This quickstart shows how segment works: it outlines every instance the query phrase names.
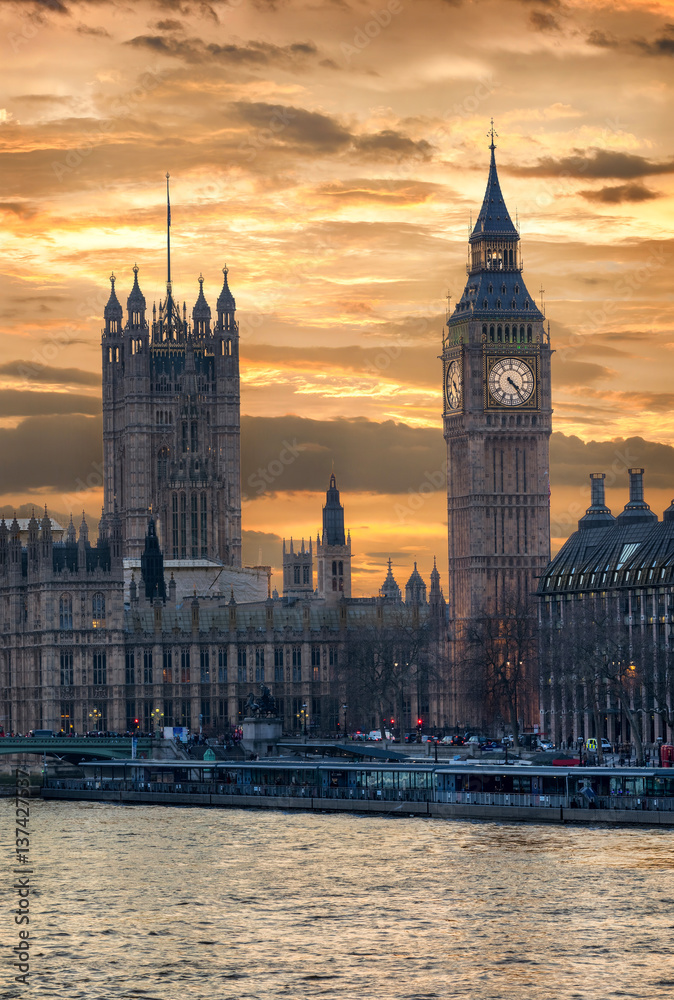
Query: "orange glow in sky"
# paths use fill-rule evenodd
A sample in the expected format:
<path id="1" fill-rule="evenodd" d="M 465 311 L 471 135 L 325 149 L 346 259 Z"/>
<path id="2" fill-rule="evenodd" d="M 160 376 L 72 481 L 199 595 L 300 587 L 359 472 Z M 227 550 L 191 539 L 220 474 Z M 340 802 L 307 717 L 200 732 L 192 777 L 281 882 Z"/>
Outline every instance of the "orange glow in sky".
<path id="1" fill-rule="evenodd" d="M 163 296 L 165 281 L 165 173 L 171 173 L 173 283 L 190 313 L 203 272 L 205 296 L 214 307 L 226 262 L 240 320 L 242 386 L 245 561 L 279 564 L 281 538 L 315 536 L 333 460 L 353 540 L 355 593 L 372 594 L 383 583 L 389 552 L 401 587 L 416 561 L 427 580 L 436 554 L 443 583 L 447 574 L 445 499 L 435 480 L 442 463 L 440 348 L 448 289 L 454 301 L 464 288 L 468 225 L 480 208 L 487 178 L 489 121 L 494 117 L 500 180 L 511 215 L 519 217 L 526 281 L 551 320 L 554 422 L 551 464 L 553 538 L 558 546 L 589 502 L 588 472 L 604 470 L 614 476 L 609 495 L 618 510 L 627 499 L 627 467 L 644 465 L 647 498 L 659 514 L 674 495 L 674 338 L 671 291 L 674 152 L 670 124 L 674 43 L 671 2 L 504 2 L 249 0 L 115 5 L 65 1 L 0 5 L 5 97 L 0 113 L 2 284 L 0 338 L 0 459 L 3 507 L 47 502 L 55 512 L 100 510 L 100 332 L 112 270 L 124 304 L 136 262 L 148 305 Z M 300 434 L 303 459 L 259 495 L 248 482 L 290 433 Z"/>

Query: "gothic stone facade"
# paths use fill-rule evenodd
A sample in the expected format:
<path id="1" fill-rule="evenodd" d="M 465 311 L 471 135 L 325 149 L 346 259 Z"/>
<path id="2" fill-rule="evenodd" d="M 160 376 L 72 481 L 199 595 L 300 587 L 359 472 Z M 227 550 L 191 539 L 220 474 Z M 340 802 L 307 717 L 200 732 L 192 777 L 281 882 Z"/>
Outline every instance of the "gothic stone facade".
<path id="1" fill-rule="evenodd" d="M 165 300 L 153 309 L 151 325 L 146 317 L 146 302 L 138 283 L 138 268 L 134 266 L 134 283 L 127 301 L 127 322 L 115 292 L 115 279 L 111 278 L 111 295 L 105 309 L 102 338 L 104 477 L 104 510 L 108 516 L 118 511 L 122 521 L 126 557 L 138 557 L 143 549 L 148 511 L 153 511 L 165 556 L 175 559 L 207 558 L 234 566 L 241 566 L 239 331 L 235 316 L 235 301 L 229 289 L 225 267 L 223 287 L 217 302 L 217 320 L 212 325 L 211 312 L 203 293 L 203 277 L 189 324 L 185 303 L 180 312 L 169 281 Z"/>

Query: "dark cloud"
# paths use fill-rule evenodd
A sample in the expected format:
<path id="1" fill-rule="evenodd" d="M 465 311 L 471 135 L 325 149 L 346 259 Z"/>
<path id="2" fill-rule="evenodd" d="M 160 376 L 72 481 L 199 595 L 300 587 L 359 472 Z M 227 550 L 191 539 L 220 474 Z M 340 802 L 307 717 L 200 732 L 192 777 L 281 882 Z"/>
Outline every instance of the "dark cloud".
<path id="1" fill-rule="evenodd" d="M 648 56 L 670 56 L 674 55 L 674 24 L 670 23 L 664 26 L 662 35 L 652 41 L 641 40 L 637 40 L 633 43 Z"/>
<path id="2" fill-rule="evenodd" d="M 556 18 L 550 14 L 538 10 L 530 11 L 529 18 L 529 23 L 534 30 L 541 32 L 560 32 L 561 26 Z"/>
<path id="3" fill-rule="evenodd" d="M 103 37 L 109 38 L 111 37 L 108 31 L 102 27 L 92 27 L 82 24 L 76 28 L 77 33 L 88 36 Z"/>
<path id="4" fill-rule="evenodd" d="M 214 61 L 227 66 L 267 67 L 272 65 L 291 70 L 300 70 L 307 61 L 318 56 L 318 50 L 312 42 L 299 42 L 281 46 L 262 41 L 251 41 L 244 45 L 208 43 L 197 37 L 191 37 L 183 40 L 162 35 L 140 35 L 128 40 L 125 44 L 134 47 L 148 49 L 155 53 L 178 59 L 190 65 L 199 65 L 209 61 Z"/>
<path id="5" fill-rule="evenodd" d="M 99 372 L 91 372 L 76 368 L 61 368 L 53 367 L 37 362 L 18 360 L 0 364 L 0 374 L 30 383 L 38 382 L 51 384 L 100 386 L 101 377 Z"/>
<path id="6" fill-rule="evenodd" d="M 102 487 L 101 465 L 102 455 L 102 421 L 100 417 L 69 416 L 36 416 L 24 420 L 14 429 L 0 428 L 0 466 L 3 471 L 2 489 L 4 493 L 16 493 L 24 490 L 43 489 L 52 491 L 57 490 L 72 495 L 87 487 Z"/>
<path id="7" fill-rule="evenodd" d="M 598 47 L 605 48 L 614 48 L 618 47 L 619 43 L 614 37 L 608 35 L 602 31 L 595 29 L 588 35 L 586 40 L 588 44 Z"/>
<path id="8" fill-rule="evenodd" d="M 595 203 L 614 204 L 626 202 L 640 202 L 661 197 L 658 193 L 639 183 L 628 184 L 604 187 L 597 190 L 582 190 L 577 192 L 587 200 Z"/>
<path id="9" fill-rule="evenodd" d="M 0 392 L 0 418 L 38 416 L 36 415 L 98 414 L 101 410 L 101 402 L 100 398 L 64 392 L 34 392 L 27 390 L 3 389 Z M 62 441 L 61 445 L 66 450 L 66 442 Z"/>
<path id="10" fill-rule="evenodd" d="M 13 214 L 24 219 L 30 219 L 37 213 L 38 209 L 35 203 L 19 201 L 0 201 L 0 213 L 5 212 Z"/>
<path id="11" fill-rule="evenodd" d="M 397 160 L 415 158 L 426 160 L 430 159 L 434 148 L 425 140 L 414 141 L 407 136 L 395 130 L 387 129 L 375 134 L 368 134 L 354 138 L 354 145 L 357 151 L 365 157 L 392 158 Z"/>
<path id="12" fill-rule="evenodd" d="M 674 173 L 674 159 L 662 162 L 653 162 L 642 156 L 623 152 L 591 148 L 587 150 L 574 149 L 574 155 L 557 159 L 552 157 L 544 157 L 531 167 L 510 166 L 511 173 L 522 176 L 559 176 L 584 178 L 617 178 L 632 179 L 650 175 Z"/>
<path id="13" fill-rule="evenodd" d="M 627 469 L 636 467 L 645 469 L 645 492 L 648 493 L 648 487 L 674 489 L 674 447 L 646 440 L 640 437 L 618 438 L 607 441 L 593 441 L 583 442 L 580 438 L 556 432 L 551 435 L 550 448 L 551 463 L 550 474 L 551 486 L 587 486 L 589 495 L 589 477 L 591 473 L 604 472 L 607 477 L 606 483 L 607 487 L 622 486 L 627 492 L 628 480 Z"/>
<path id="14" fill-rule="evenodd" d="M 182 22 L 174 19 L 167 19 L 156 22 L 155 27 L 161 31 L 170 31 L 183 30 Z"/>
<path id="15" fill-rule="evenodd" d="M 420 159 L 428 161 L 434 148 L 425 140 L 416 141 L 397 130 L 389 129 L 376 133 L 354 134 L 334 117 L 293 106 L 274 105 L 263 102 L 249 102 L 241 101 L 230 104 L 230 110 L 236 117 L 257 131 L 250 137 L 251 151 L 269 146 L 281 146 L 311 147 L 322 152 L 336 152 L 349 149 L 365 160 L 375 159 L 386 160 Z"/>
<path id="16" fill-rule="evenodd" d="M 264 565 L 276 566 L 280 562 L 282 547 L 282 537 L 273 533 L 242 529 L 242 561 L 245 566 Z"/>
<path id="17" fill-rule="evenodd" d="M 327 152 L 336 151 L 351 144 L 352 134 L 334 119 L 326 115 L 291 106 L 274 105 L 263 102 L 242 102 L 234 102 L 230 107 L 239 119 L 258 131 L 261 136 L 261 141 L 305 145 Z"/>
<path id="18" fill-rule="evenodd" d="M 575 360 L 565 360 L 561 354 L 555 354 L 552 361 L 553 367 L 553 383 L 557 388 L 586 386 L 598 381 L 606 380 L 616 375 L 616 372 L 604 366 L 598 364 Z"/>
<path id="19" fill-rule="evenodd" d="M 333 463 L 340 488 L 352 492 L 369 491 L 385 493 L 405 493 L 410 489 L 416 491 L 429 480 L 434 490 L 442 484 L 445 449 L 442 433 L 439 429 L 415 428 L 391 421 L 379 423 L 362 418 L 321 421 L 292 416 L 269 418 L 242 416 L 242 489 L 249 501 L 266 493 L 304 490 L 319 491 L 326 489 Z"/>

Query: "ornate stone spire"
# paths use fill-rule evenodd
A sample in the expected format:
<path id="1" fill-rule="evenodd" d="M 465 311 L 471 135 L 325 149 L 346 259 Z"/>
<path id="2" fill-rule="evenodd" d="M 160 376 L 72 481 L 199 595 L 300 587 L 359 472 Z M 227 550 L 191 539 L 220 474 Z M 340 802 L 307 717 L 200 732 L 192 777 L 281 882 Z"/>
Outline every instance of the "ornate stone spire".
<path id="1" fill-rule="evenodd" d="M 116 333 L 120 332 L 123 313 L 122 307 L 117 298 L 115 290 L 115 283 L 116 279 L 114 273 L 110 276 L 111 289 L 109 299 L 104 310 L 104 319 L 106 323 L 106 333 Z"/>
<path id="2" fill-rule="evenodd" d="M 392 574 L 392 561 L 390 557 L 388 560 L 388 571 L 384 582 L 380 590 L 381 597 L 389 601 L 399 603 L 402 599 L 401 590 Z"/>
<path id="3" fill-rule="evenodd" d="M 135 263 L 133 268 L 134 276 L 134 283 L 127 300 L 127 309 L 128 319 L 131 326 L 139 327 L 145 325 L 145 320 L 146 300 L 139 286 L 138 279 L 139 268 Z"/>
<path id="4" fill-rule="evenodd" d="M 471 241 L 484 235 L 511 237 L 519 241 L 519 234 L 508 213 L 500 186 L 495 159 L 495 151 L 493 123 L 492 119 L 490 152 L 490 166 L 486 190 L 481 209 L 471 235 Z"/>

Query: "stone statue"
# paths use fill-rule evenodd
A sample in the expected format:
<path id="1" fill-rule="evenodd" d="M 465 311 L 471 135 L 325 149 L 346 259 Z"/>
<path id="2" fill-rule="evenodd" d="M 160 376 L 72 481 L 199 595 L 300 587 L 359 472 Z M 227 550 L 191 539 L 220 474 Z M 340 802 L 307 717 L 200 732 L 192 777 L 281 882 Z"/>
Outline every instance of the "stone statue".
<path id="1" fill-rule="evenodd" d="M 252 717 L 275 716 L 277 709 L 276 702 L 267 686 L 260 684 L 261 691 L 260 695 L 257 699 L 254 693 L 250 692 L 245 706 L 248 715 Z"/>

